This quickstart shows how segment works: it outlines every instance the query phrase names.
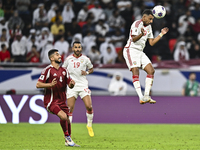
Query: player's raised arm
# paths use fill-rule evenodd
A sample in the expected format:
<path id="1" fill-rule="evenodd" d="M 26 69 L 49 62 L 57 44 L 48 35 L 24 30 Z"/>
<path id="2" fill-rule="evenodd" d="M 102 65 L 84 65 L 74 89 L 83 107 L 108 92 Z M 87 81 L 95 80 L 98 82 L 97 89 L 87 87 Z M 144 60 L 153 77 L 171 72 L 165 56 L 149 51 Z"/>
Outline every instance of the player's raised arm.
<path id="1" fill-rule="evenodd" d="M 162 36 L 166 34 L 166 33 L 170 30 L 166 27 L 162 29 L 160 34 L 155 38 L 149 38 L 148 40 L 150 45 L 153 46 L 160 40 Z"/>

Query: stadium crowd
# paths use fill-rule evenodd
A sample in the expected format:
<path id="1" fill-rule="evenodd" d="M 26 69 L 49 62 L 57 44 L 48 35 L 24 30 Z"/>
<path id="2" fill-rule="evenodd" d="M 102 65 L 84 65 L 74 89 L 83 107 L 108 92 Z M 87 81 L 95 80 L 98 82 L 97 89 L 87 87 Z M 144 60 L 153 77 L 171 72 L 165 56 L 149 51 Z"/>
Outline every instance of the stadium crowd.
<path id="1" fill-rule="evenodd" d="M 83 46 L 83 53 L 89 57 L 93 64 L 106 64 L 125 63 L 122 54 L 123 47 L 126 43 L 132 22 L 141 18 L 141 14 L 144 9 L 151 9 L 156 5 L 163 5 L 167 12 L 165 17 L 161 19 L 155 19 L 152 25 L 154 34 L 155 37 L 160 33 L 160 29 L 164 27 L 169 27 L 169 32 L 152 48 L 148 43 L 144 50 L 148 57 L 154 62 L 164 60 L 173 60 L 177 61 L 182 60 L 186 60 L 200 58 L 200 0 L 73 0 L 14 0 L 0 0 L 0 47 L 1 45 L 0 58 L 0 62 L 33 62 L 50 63 L 47 53 L 51 48 L 57 48 L 62 56 L 63 61 L 71 52 L 71 43 L 75 41 L 80 41 Z"/>

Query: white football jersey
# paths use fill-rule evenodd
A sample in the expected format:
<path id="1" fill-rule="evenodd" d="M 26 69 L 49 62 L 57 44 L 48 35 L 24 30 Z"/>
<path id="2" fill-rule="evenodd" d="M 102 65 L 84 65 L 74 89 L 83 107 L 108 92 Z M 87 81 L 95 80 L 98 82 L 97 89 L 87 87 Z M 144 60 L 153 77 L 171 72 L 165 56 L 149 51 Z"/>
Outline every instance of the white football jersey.
<path id="1" fill-rule="evenodd" d="M 90 69 L 94 67 L 93 66 L 89 58 L 86 56 L 82 54 L 81 55 L 81 56 L 77 58 L 78 57 L 76 57 L 72 54 L 68 56 L 65 60 L 62 67 L 68 68 L 67 69 L 69 73 L 71 78 L 75 81 L 75 85 L 73 89 L 79 91 L 77 90 L 82 90 L 84 86 L 85 87 L 88 87 L 88 82 L 86 78 L 86 76 L 81 74 L 81 70 L 86 71 L 86 69 Z"/>
<path id="2" fill-rule="evenodd" d="M 152 38 L 154 38 L 152 31 L 151 25 L 145 26 L 143 24 L 142 20 L 138 20 L 134 22 L 133 23 L 131 26 L 129 37 L 129 38 L 126 45 L 125 44 L 125 48 L 133 48 L 138 50 L 143 51 L 144 48 L 146 44 L 147 39 Z M 136 35 L 136 36 L 140 34 L 141 34 L 141 28 L 143 28 L 145 32 L 145 33 L 138 41 L 134 42 L 132 41 L 132 37 L 130 36 L 135 35 Z"/>

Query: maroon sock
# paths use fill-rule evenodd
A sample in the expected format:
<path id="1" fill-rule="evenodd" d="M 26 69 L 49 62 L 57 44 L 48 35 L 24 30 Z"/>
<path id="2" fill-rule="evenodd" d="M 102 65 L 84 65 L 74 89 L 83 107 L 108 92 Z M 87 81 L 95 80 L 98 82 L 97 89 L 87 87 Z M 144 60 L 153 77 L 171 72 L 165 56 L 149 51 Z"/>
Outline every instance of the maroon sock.
<path id="1" fill-rule="evenodd" d="M 68 126 L 69 128 L 67 121 L 68 120 L 60 120 L 60 124 L 61 126 L 65 136 L 69 136 L 71 134 L 71 126 L 70 129 L 70 133 L 69 135 Z"/>
<path id="2" fill-rule="evenodd" d="M 71 123 L 69 121 L 68 126 L 68 132 L 71 137 Z"/>

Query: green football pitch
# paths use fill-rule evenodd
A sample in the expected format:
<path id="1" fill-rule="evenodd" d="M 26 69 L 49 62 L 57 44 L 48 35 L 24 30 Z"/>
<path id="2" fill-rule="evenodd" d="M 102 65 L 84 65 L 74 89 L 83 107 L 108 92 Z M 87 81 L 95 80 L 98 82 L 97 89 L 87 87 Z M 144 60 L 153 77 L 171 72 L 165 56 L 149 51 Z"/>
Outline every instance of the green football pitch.
<path id="1" fill-rule="evenodd" d="M 93 128 L 95 135 L 94 137 L 89 137 L 88 132 L 87 134 L 86 124 L 79 123 L 72 123 L 72 139 L 78 144 L 82 146 L 78 148 L 72 147 L 66 147 L 64 144 L 64 137 L 59 123 L 48 123 L 40 125 L 36 124 L 30 124 L 26 123 L 14 124 L 9 123 L 7 124 L 0 124 L 0 149 L 41 150 L 50 150 L 73 149 L 78 149 L 82 150 L 97 149 L 103 150 L 104 149 L 118 149 L 129 150 L 127 149 L 136 150 L 195 150 L 200 149 L 200 124 L 134 124 L 93 124 Z"/>

